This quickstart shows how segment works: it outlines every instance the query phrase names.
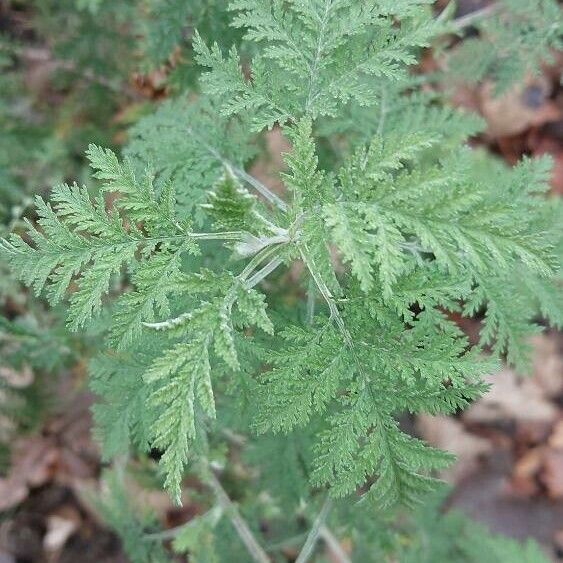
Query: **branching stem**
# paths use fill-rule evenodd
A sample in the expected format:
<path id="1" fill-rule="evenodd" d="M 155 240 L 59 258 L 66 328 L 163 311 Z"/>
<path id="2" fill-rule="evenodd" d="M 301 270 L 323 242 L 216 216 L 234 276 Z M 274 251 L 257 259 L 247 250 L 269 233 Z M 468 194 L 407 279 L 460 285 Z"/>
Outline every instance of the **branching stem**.
<path id="1" fill-rule="evenodd" d="M 251 288 L 255 287 L 259 283 L 264 279 L 271 273 L 279 266 L 283 263 L 283 260 L 278 256 L 269 261 L 262 269 L 257 272 L 250 278 L 246 282 L 246 287 Z"/>
<path id="2" fill-rule="evenodd" d="M 317 286 L 319 291 L 325 300 L 329 308 L 331 319 L 335 322 L 341 333 L 348 347 L 353 349 L 353 340 L 343 320 L 330 290 L 320 275 L 306 245 L 301 242 L 298 246 L 301 256 L 305 264 Z"/>

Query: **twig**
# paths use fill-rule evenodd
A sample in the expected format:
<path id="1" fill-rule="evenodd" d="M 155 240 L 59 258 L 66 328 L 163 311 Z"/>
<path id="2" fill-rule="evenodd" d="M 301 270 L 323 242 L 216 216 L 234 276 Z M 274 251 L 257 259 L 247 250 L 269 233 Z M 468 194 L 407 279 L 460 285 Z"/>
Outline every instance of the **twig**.
<path id="1" fill-rule="evenodd" d="M 496 12 L 499 8 L 498 4 L 492 4 L 461 17 L 453 20 L 452 24 L 455 30 L 460 31 L 466 28 L 471 26 L 480 20 L 489 16 Z"/>
<path id="2" fill-rule="evenodd" d="M 314 522 L 311 530 L 308 535 L 304 545 L 295 563 L 306 563 L 312 554 L 316 544 L 319 538 L 327 517 L 332 507 L 332 502 L 328 496 Z"/>
<path id="3" fill-rule="evenodd" d="M 204 472 L 207 483 L 216 495 L 219 504 L 225 513 L 230 519 L 241 540 L 247 549 L 253 560 L 259 563 L 270 563 L 269 557 L 257 541 L 245 520 L 242 517 L 238 509 L 231 500 L 212 470 L 205 465 Z"/>

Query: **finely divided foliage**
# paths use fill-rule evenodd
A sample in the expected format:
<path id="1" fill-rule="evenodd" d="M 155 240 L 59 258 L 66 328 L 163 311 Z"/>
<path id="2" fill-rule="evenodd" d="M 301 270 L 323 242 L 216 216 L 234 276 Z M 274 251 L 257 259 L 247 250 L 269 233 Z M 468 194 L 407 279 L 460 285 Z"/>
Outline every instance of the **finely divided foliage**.
<path id="1" fill-rule="evenodd" d="M 111 151 L 91 146 L 87 154 L 102 190 L 93 200 L 85 188 L 63 185 L 54 189 L 50 203 L 37 198 L 37 220 L 22 237 L 14 234 L 0 246 L 21 280 L 56 303 L 70 290 L 69 327 L 79 330 L 109 302 L 108 352 L 93 365 L 93 387 L 104 400 L 94 411 L 108 457 L 133 443 L 138 449 L 160 449 L 166 487 L 179 501 L 183 472 L 196 442 L 220 412 L 213 391 L 227 375 L 235 383 L 255 365 L 250 406 L 254 431 L 274 433 L 316 429 L 309 481 L 339 497 L 363 489 L 380 506 L 414 502 L 437 484 L 429 473 L 450 463 L 452 457 L 401 431 L 395 417 L 402 412 L 454 413 L 487 390 L 480 377 L 496 367 L 495 357 L 505 355 L 520 368 L 526 366 L 525 337 L 539 329 L 534 321 L 540 315 L 561 326 L 561 293 L 554 281 L 560 261 L 559 205 L 544 196 L 550 160 L 525 160 L 511 171 L 464 147 L 463 142 L 480 127 L 479 121 L 455 111 L 436 108 L 432 95 L 414 94 L 408 67 L 417 61 L 417 51 L 448 30 L 448 12 L 434 19 L 426 0 L 238 0 L 232 3 L 233 25 L 243 29 L 253 57 L 242 65 L 237 49 L 208 44 L 197 34 L 193 43 L 199 64 L 209 69 L 202 76 L 203 102 L 168 104 L 134 128 L 127 161 L 121 162 Z M 291 143 L 281 178 L 287 188 L 281 197 L 244 170 L 265 130 L 277 124 Z M 307 297 L 307 315 L 268 315 L 264 280 L 295 263 L 301 263 Z M 480 344 L 472 346 L 453 319 L 485 312 Z M 114 300 L 116 281 L 126 275 L 127 290 Z M 489 360 L 481 351 L 490 346 L 494 353 Z"/>
<path id="2" fill-rule="evenodd" d="M 204 76 L 202 81 L 208 92 L 222 100 L 222 113 L 226 116 L 252 111 L 254 129 L 259 130 L 306 115 L 313 117 L 337 115 L 342 104 L 351 101 L 360 105 L 371 105 L 377 101 L 372 79 L 379 77 L 398 79 L 404 77 L 408 66 L 416 62 L 413 48 L 427 46 L 432 38 L 445 29 L 442 21 L 432 19 L 423 7 L 429 0 L 350 2 L 346 0 L 297 1 L 287 3 L 282 1 L 240 0 L 230 4 L 235 13 L 233 25 L 246 29 L 246 39 L 257 43 L 262 48 L 253 61 L 250 80 L 246 79 L 240 68 L 237 50 L 233 47 L 226 56 L 217 44 L 209 48 L 198 35 L 194 44 L 199 64 L 214 70 Z M 394 15 L 403 18 L 399 29 L 394 24 Z"/>
<path id="3" fill-rule="evenodd" d="M 543 62 L 553 63 L 555 52 L 563 47 L 562 37 L 563 19 L 560 5 L 555 0 L 498 0 L 492 8 L 491 16 L 475 22 L 481 37 L 470 37 L 453 50 L 449 58 L 448 76 L 456 81 L 473 82 L 491 78 L 494 82 L 494 94 L 501 95 L 531 74 L 537 74 Z"/>

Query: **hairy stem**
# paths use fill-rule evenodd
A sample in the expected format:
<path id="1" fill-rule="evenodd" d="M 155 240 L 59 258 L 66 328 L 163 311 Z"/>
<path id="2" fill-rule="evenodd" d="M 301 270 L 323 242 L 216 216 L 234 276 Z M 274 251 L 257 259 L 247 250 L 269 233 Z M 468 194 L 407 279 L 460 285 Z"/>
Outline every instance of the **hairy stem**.
<path id="1" fill-rule="evenodd" d="M 263 262 L 269 258 L 274 256 L 278 252 L 279 246 L 277 246 L 282 243 L 276 243 L 278 244 L 266 246 L 251 259 L 244 269 L 236 278 L 244 284 L 255 272 L 256 268 Z"/>
<path id="2" fill-rule="evenodd" d="M 278 245 L 272 245 L 264 248 L 252 258 L 241 273 L 235 279 L 249 289 L 253 288 L 279 266 L 283 263 L 283 260 L 275 255 L 279 247 Z M 143 322 L 142 325 L 147 328 L 158 331 L 162 331 L 169 330 L 182 325 L 193 317 L 191 312 L 186 312 L 176 317 L 159 322 Z M 235 302 L 236 296 L 236 285 L 235 283 L 225 297 L 225 310 L 229 312 Z M 273 256 L 273 257 L 264 267 L 257 271 L 258 266 L 263 262 Z"/>

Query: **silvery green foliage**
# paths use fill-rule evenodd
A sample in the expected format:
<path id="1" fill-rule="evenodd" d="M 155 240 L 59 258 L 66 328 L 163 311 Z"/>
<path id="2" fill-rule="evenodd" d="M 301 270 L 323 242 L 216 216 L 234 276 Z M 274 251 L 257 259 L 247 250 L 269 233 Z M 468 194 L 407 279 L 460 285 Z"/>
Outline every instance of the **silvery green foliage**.
<path id="1" fill-rule="evenodd" d="M 536 331 L 537 313 L 561 324 L 561 296 L 554 283 L 559 264 L 558 204 L 544 199 L 550 160 L 525 160 L 512 170 L 495 165 L 463 145 L 467 137 L 479 130 L 479 120 L 438 106 L 431 96 L 407 93 L 413 86 L 407 74 L 420 49 L 449 28 L 446 14 L 435 20 L 426 1 L 274 0 L 238 0 L 232 3 L 233 23 L 254 46 L 254 58 L 243 68 L 236 47 L 226 51 L 196 34 L 194 44 L 199 63 L 208 69 L 202 76 L 204 99 L 193 104 L 170 103 L 134 128 L 128 160 L 120 161 L 112 152 L 92 145 L 87 153 L 102 192 L 93 201 L 84 187 L 56 186 L 49 202 L 37 197 L 38 224 L 30 224 L 24 237 L 14 234 L 0 244 L 4 254 L 24 282 L 56 303 L 70 291 L 69 326 L 75 331 L 100 314 L 114 289 L 113 280 L 126 273 L 131 286 L 112 304 L 107 354 L 94 365 L 94 388 L 104 399 L 95 414 L 108 457 L 134 443 L 139 449 L 160 449 L 166 489 L 179 501 L 183 473 L 191 453 L 202 450 L 208 428 L 223 412 L 232 414 L 244 399 L 252 430 L 262 433 L 310 432 L 312 444 L 306 473 L 309 483 L 339 497 L 361 490 L 379 506 L 412 504 L 438 484 L 430 473 L 449 464 L 453 457 L 402 431 L 395 417 L 401 412 L 454 413 L 486 391 L 480 377 L 494 368 L 501 354 L 520 367 L 527 362 L 522 346 L 527 335 Z M 275 193 L 247 172 L 247 166 L 266 129 L 278 125 L 293 147 L 284 157 L 284 194 Z M 453 319 L 453 314 L 471 316 L 486 311 L 480 345 L 473 347 Z M 276 275 L 298 263 L 303 267 L 303 288 L 276 287 Z M 287 315 L 283 294 L 300 297 L 303 314 Z M 320 144 L 333 145 L 331 158 L 321 157 Z M 491 344 L 494 354 L 490 359 L 480 352 Z M 103 195 L 119 193 L 110 206 Z M 149 160 L 153 171 L 138 171 Z M 210 253 L 225 259 L 204 260 Z M 216 389 L 226 391 L 216 403 Z"/>

